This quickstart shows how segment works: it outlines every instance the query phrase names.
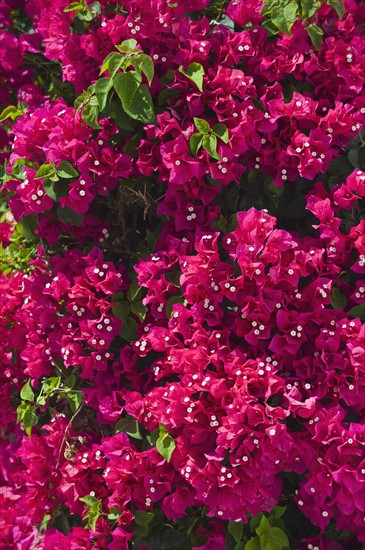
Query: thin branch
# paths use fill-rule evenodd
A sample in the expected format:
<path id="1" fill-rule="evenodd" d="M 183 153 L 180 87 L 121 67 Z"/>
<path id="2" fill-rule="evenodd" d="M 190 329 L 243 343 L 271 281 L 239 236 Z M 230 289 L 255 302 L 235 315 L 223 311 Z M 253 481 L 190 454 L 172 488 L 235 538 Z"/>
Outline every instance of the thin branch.
<path id="1" fill-rule="evenodd" d="M 64 448 L 66 443 L 66 439 L 72 423 L 83 407 L 85 403 L 81 403 L 71 418 L 66 428 L 62 439 L 61 444 L 59 451 L 56 466 L 56 470 L 58 467 L 60 462 L 61 456 L 61 454 Z"/>

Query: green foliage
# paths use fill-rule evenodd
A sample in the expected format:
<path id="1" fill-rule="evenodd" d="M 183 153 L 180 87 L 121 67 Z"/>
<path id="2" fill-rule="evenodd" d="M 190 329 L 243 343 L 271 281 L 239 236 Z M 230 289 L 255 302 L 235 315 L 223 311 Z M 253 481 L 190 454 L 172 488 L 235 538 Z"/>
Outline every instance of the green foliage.
<path id="1" fill-rule="evenodd" d="M 65 161 L 61 161 L 60 165 L 56 171 L 58 177 L 64 179 L 70 179 L 77 178 L 79 175 L 78 171 L 75 169 L 73 167 L 69 162 Z"/>
<path id="2" fill-rule="evenodd" d="M 358 305 L 357 305 L 350 309 L 348 313 L 351 317 L 355 318 L 359 318 L 360 320 L 364 322 L 365 320 L 365 303 L 363 303 Z"/>
<path id="3" fill-rule="evenodd" d="M 57 209 L 57 216 L 60 221 L 65 224 L 68 224 L 77 226 L 81 226 L 83 218 L 83 215 L 77 213 L 67 206 L 65 207 L 59 206 Z"/>
<path id="4" fill-rule="evenodd" d="M 203 138 L 203 134 L 199 132 L 193 134 L 190 138 L 189 143 L 189 147 L 192 154 L 192 155 L 196 157 L 200 148 L 202 144 Z"/>
<path id="5" fill-rule="evenodd" d="M 26 432 L 29 436 L 31 435 L 32 427 L 38 424 L 38 418 L 35 412 L 35 406 L 24 401 L 17 407 L 17 423 L 22 422 Z"/>
<path id="6" fill-rule="evenodd" d="M 327 0 L 328 5 L 330 5 L 336 12 L 340 20 L 343 18 L 344 14 L 344 5 L 342 0 Z"/>
<path id="7" fill-rule="evenodd" d="M 126 322 L 129 316 L 131 310 L 130 305 L 128 301 L 122 300 L 124 301 L 119 301 L 113 306 L 112 311 L 113 315 L 124 323 Z"/>
<path id="8" fill-rule="evenodd" d="M 78 172 L 68 161 L 62 161 L 58 168 L 52 163 L 41 165 L 36 172 L 35 179 L 43 179 L 43 187 L 47 195 L 56 202 L 61 197 L 67 195 L 68 189 L 67 180 L 74 179 L 79 176 Z M 64 213 L 67 215 L 68 211 Z M 61 211 L 61 218 L 63 213 Z"/>
<path id="9" fill-rule="evenodd" d="M 350 144 L 348 154 L 348 160 L 352 167 L 365 171 L 365 127 L 360 132 L 357 138 L 353 139 Z"/>
<path id="10" fill-rule="evenodd" d="M 338 289 L 339 288 L 333 287 L 331 293 L 331 304 L 333 308 L 333 309 L 337 310 L 338 309 L 343 309 L 346 307 L 347 303 L 347 298 L 345 294 L 341 293 Z"/>
<path id="11" fill-rule="evenodd" d="M 138 325 L 136 321 L 132 317 L 128 317 L 122 327 L 121 336 L 125 341 L 130 342 L 134 341 L 136 338 L 138 327 Z"/>
<path id="12" fill-rule="evenodd" d="M 209 134 L 211 130 L 210 126 L 208 122 L 202 119 L 195 117 L 193 119 L 196 127 L 201 134 Z"/>
<path id="13" fill-rule="evenodd" d="M 79 390 L 71 390 L 67 392 L 67 398 L 71 411 L 74 413 L 78 410 L 81 405 L 83 401 L 83 392 Z"/>
<path id="14" fill-rule="evenodd" d="M 5 107 L 1 113 L 0 114 L 0 122 L 2 122 L 9 118 L 13 121 L 20 116 L 24 114 L 25 110 L 17 107 L 13 105 L 8 105 L 10 106 Z"/>
<path id="15" fill-rule="evenodd" d="M 153 521 L 155 516 L 153 512 L 148 512 L 136 511 L 135 516 L 135 523 L 140 526 L 144 526 L 148 525 Z"/>
<path id="16" fill-rule="evenodd" d="M 122 129 L 130 130 L 134 127 L 127 118 L 145 123 L 156 124 L 156 119 L 151 95 L 146 84 L 143 83 L 143 75 L 150 86 L 154 77 L 154 66 L 152 58 L 141 51 L 137 46 L 137 40 L 129 39 L 116 46 L 118 52 L 111 52 L 105 59 L 101 68 L 100 75 L 108 71 L 108 77 L 101 78 L 80 96 L 75 100 L 75 110 L 82 109 L 82 118 L 91 128 L 100 129 L 98 118 L 100 114 L 113 118 Z M 119 98 L 120 103 L 114 99 Z"/>
<path id="17" fill-rule="evenodd" d="M 243 533 L 244 529 L 242 521 L 237 521 L 235 522 L 229 522 L 227 528 L 229 533 L 237 543 L 241 540 Z"/>
<path id="18" fill-rule="evenodd" d="M 194 123 L 198 131 L 191 136 L 189 142 L 189 147 L 192 155 L 196 157 L 201 147 L 207 151 L 211 157 L 221 161 L 221 156 L 217 153 L 217 138 L 228 144 L 229 138 L 228 128 L 224 124 L 220 123 L 216 124 L 212 129 L 206 120 L 194 117 Z"/>
<path id="19" fill-rule="evenodd" d="M 313 44 L 316 49 L 319 49 L 321 45 L 323 36 L 323 32 L 321 28 L 315 25 L 310 25 L 307 27 L 307 31 Z"/>
<path id="20" fill-rule="evenodd" d="M 93 531 L 95 531 L 96 525 L 97 522 L 102 513 L 102 501 L 93 496 L 88 495 L 79 499 L 80 501 L 85 503 L 87 507 L 88 512 L 86 513 L 85 518 L 87 521 L 87 526 Z"/>
<path id="21" fill-rule="evenodd" d="M 322 0 L 301 0 L 301 16 L 303 19 L 307 19 L 313 16 L 315 13 L 320 7 L 322 3 Z"/>
<path id="22" fill-rule="evenodd" d="M 73 372 L 67 376 L 63 383 L 61 376 L 56 376 L 45 378 L 42 383 L 39 390 L 32 387 L 29 379 L 23 386 L 19 394 L 21 401 L 17 409 L 17 422 L 22 422 L 27 434 L 31 436 L 31 429 L 39 423 L 38 407 L 42 407 L 48 403 L 52 411 L 54 405 L 61 400 L 65 401 L 68 405 L 71 413 L 75 413 L 81 406 L 83 402 L 83 391 L 75 389 L 76 377 Z"/>
<path id="23" fill-rule="evenodd" d="M 272 525 L 268 518 L 262 513 L 259 523 L 255 529 L 257 536 L 249 540 L 245 546 L 245 550 L 282 550 L 289 549 L 289 540 L 285 532 L 280 528 Z M 251 525 L 254 526 L 251 522 L 250 526 L 252 529 Z"/>
<path id="24" fill-rule="evenodd" d="M 172 455 L 172 454 L 176 447 L 176 445 L 174 441 L 163 424 L 159 424 L 159 434 L 158 438 L 156 442 L 156 447 L 158 451 L 164 459 L 169 463 Z"/>
<path id="25" fill-rule="evenodd" d="M 142 438 L 138 421 L 135 418 L 128 414 L 127 413 L 124 417 L 118 420 L 115 426 L 115 433 L 124 432 L 128 435 L 134 439 L 142 440 Z"/>
<path id="26" fill-rule="evenodd" d="M 30 378 L 23 387 L 20 392 L 20 396 L 22 400 L 33 402 L 34 400 L 34 393 L 31 387 L 30 382 Z"/>
<path id="27" fill-rule="evenodd" d="M 202 141 L 202 145 L 203 149 L 205 149 L 211 157 L 217 159 L 217 160 L 221 160 L 220 156 L 217 152 L 217 138 L 215 135 L 211 134 L 212 135 L 204 135 Z"/>
<path id="28" fill-rule="evenodd" d="M 270 15 L 270 20 L 273 25 L 280 31 L 287 35 L 290 35 L 292 27 L 296 20 L 297 16 L 298 9 L 298 5 L 296 1 L 288 0 L 266 0 L 266 13 Z"/>
<path id="29" fill-rule="evenodd" d="M 203 89 L 203 77 L 205 73 L 203 66 L 200 63 L 192 62 L 186 70 L 181 65 L 178 70 L 185 76 L 193 82 L 202 93 Z"/>
<path id="30" fill-rule="evenodd" d="M 140 321 L 143 322 L 145 318 L 147 311 L 147 309 L 141 301 L 137 301 L 139 302 L 133 302 L 131 305 L 131 310 L 133 314 L 137 316 Z"/>
<path id="31" fill-rule="evenodd" d="M 222 123 L 218 123 L 213 126 L 213 128 L 212 132 L 226 144 L 229 142 L 229 135 L 228 128 Z"/>
<path id="32" fill-rule="evenodd" d="M 319 49 L 322 42 L 323 32 L 321 28 L 311 22 L 313 17 L 322 4 L 326 0 L 265 0 L 265 4 L 262 12 L 267 18 L 263 25 L 270 34 L 275 34 L 279 31 L 287 35 L 291 35 L 291 30 L 297 19 L 301 19 L 310 23 L 305 25 L 311 41 L 315 48 Z M 334 8 L 340 19 L 344 16 L 344 8 L 342 0 L 327 0 L 327 3 Z"/>
<path id="33" fill-rule="evenodd" d="M 85 0 L 79 0 L 70 3 L 65 9 L 64 7 L 64 12 L 68 13 L 69 12 L 75 12 L 75 16 L 81 21 L 86 23 L 90 23 L 95 17 L 101 13 L 101 6 L 99 1 L 95 1 L 90 5 L 87 4 Z"/>
<path id="34" fill-rule="evenodd" d="M 124 73 L 118 73 L 114 78 L 114 88 L 122 104 L 122 106 L 126 114 L 132 118 L 147 123 L 155 123 L 156 121 L 151 95 L 146 85 L 141 83 L 141 76 L 135 71 L 131 71 Z"/>

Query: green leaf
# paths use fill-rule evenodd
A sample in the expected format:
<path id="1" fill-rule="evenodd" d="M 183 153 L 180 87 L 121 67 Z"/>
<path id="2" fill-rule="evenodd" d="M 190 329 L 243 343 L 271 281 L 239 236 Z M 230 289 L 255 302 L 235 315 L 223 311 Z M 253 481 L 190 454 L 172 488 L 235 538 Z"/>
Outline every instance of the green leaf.
<path id="1" fill-rule="evenodd" d="M 121 337 L 128 342 L 134 341 L 136 338 L 137 331 L 138 327 L 137 323 L 133 318 L 129 317 L 123 324 L 122 326 Z"/>
<path id="2" fill-rule="evenodd" d="M 354 168 L 359 168 L 359 149 L 357 148 L 353 148 L 355 149 L 351 149 L 348 154 L 348 159 L 351 164 Z"/>
<path id="3" fill-rule="evenodd" d="M 319 27 L 315 25 L 310 25 L 307 27 L 307 31 L 310 37 L 311 41 L 313 45 L 316 49 L 319 49 L 322 43 L 323 34 L 323 30 Z"/>
<path id="4" fill-rule="evenodd" d="M 144 526 L 147 525 L 152 522 L 155 516 L 153 512 L 143 511 L 136 511 L 135 514 L 135 523 L 140 526 Z"/>
<path id="5" fill-rule="evenodd" d="M 244 550 L 262 550 L 260 539 L 257 537 L 250 539 L 246 544 Z"/>
<path id="6" fill-rule="evenodd" d="M 57 170 L 57 173 L 60 178 L 66 179 L 70 179 L 78 177 L 79 175 L 78 171 L 68 162 L 66 161 L 61 161 L 61 162 Z"/>
<path id="7" fill-rule="evenodd" d="M 347 299 L 346 295 L 345 295 L 338 290 L 338 288 L 334 287 L 331 292 L 331 304 L 333 308 L 333 309 L 337 310 L 338 309 L 343 309 L 346 307 L 347 303 Z"/>
<path id="8" fill-rule="evenodd" d="M 113 85 L 111 79 L 107 78 L 101 78 L 95 83 L 95 87 L 94 89 L 100 111 L 104 110 L 106 106 L 109 92 Z"/>
<path id="9" fill-rule="evenodd" d="M 256 533 L 259 535 L 268 535 L 270 532 L 270 528 L 271 530 L 270 524 L 266 516 L 264 515 L 262 515 L 260 522 L 257 528 L 256 529 Z"/>
<path id="10" fill-rule="evenodd" d="M 216 159 L 218 160 L 222 160 L 220 156 L 217 152 L 217 137 L 214 135 L 204 135 L 203 138 L 202 143 L 202 147 L 208 152 L 211 157 Z"/>
<path id="11" fill-rule="evenodd" d="M 45 514 L 42 519 L 41 523 L 38 529 L 41 532 L 45 531 L 48 527 L 48 524 L 52 517 L 50 514 Z"/>
<path id="12" fill-rule="evenodd" d="M 193 134 L 190 138 L 189 143 L 189 147 L 192 154 L 196 157 L 202 144 L 203 136 L 204 135 L 199 132 Z"/>
<path id="13" fill-rule="evenodd" d="M 327 2 L 336 12 L 340 20 L 343 18 L 344 14 L 344 5 L 342 0 L 327 0 Z"/>
<path id="14" fill-rule="evenodd" d="M 127 73 L 118 73 L 114 79 L 113 85 L 122 103 L 124 109 L 127 114 L 129 108 L 135 101 L 136 95 L 139 88 L 141 84 L 141 79 L 139 75 L 134 71 L 130 71 Z"/>
<path id="15" fill-rule="evenodd" d="M 142 287 L 140 286 L 139 285 L 137 281 L 131 281 L 133 282 L 129 285 L 127 293 L 127 297 L 130 302 L 140 301 L 142 296 Z"/>
<path id="16" fill-rule="evenodd" d="M 122 512 L 119 508 L 115 507 L 111 507 L 109 510 L 109 513 L 107 517 L 109 520 L 113 521 L 117 520 L 120 516 Z"/>
<path id="17" fill-rule="evenodd" d="M 24 170 L 25 166 L 30 164 L 26 160 L 26 159 L 21 158 L 16 160 L 12 166 L 11 171 L 12 175 L 16 178 L 21 180 L 25 180 L 27 176 L 26 172 Z"/>
<path id="18" fill-rule="evenodd" d="M 117 60 L 121 59 L 121 55 L 116 52 L 111 52 L 111 53 L 107 55 L 107 56 L 104 60 L 100 70 L 100 75 L 104 73 L 105 71 L 109 69 L 109 65 L 112 59 L 116 59 Z"/>
<path id="19" fill-rule="evenodd" d="M 129 39 L 124 41 L 119 45 L 114 46 L 121 52 L 126 53 L 132 53 L 137 50 L 138 51 L 136 47 L 138 42 L 134 39 Z"/>
<path id="20" fill-rule="evenodd" d="M 138 159 L 138 150 L 137 150 L 140 144 L 142 138 L 141 135 L 135 134 L 127 141 L 127 142 L 123 147 L 123 151 L 130 156 L 135 159 Z"/>
<path id="21" fill-rule="evenodd" d="M 202 93 L 203 89 L 203 77 L 205 73 L 203 66 L 198 63 L 194 62 L 189 65 L 187 69 L 184 69 L 183 66 L 179 66 L 179 71 L 193 82 Z"/>
<path id="22" fill-rule="evenodd" d="M 125 57 L 118 53 L 114 53 L 109 62 L 108 70 L 110 79 L 113 79 L 119 70 L 125 68 L 127 64 L 127 60 Z"/>
<path id="23" fill-rule="evenodd" d="M 42 391 L 47 395 L 52 395 L 52 393 L 60 387 L 61 381 L 61 377 L 51 377 L 46 379 L 43 383 L 42 387 Z"/>
<path id="24" fill-rule="evenodd" d="M 9 118 L 14 121 L 15 119 L 24 113 L 23 111 L 12 105 L 9 105 L 1 112 L 0 117 L 0 122 L 1 122 Z"/>
<path id="25" fill-rule="evenodd" d="M 272 515 L 275 519 L 279 519 L 280 518 L 285 514 L 287 507 L 288 506 L 275 506 L 272 511 Z"/>
<path id="26" fill-rule="evenodd" d="M 76 1 L 75 2 L 71 2 L 63 11 L 66 13 L 73 11 L 81 11 L 85 9 L 85 7 L 86 7 L 84 2 L 80 2 Z"/>
<path id="27" fill-rule="evenodd" d="M 17 422 L 23 422 L 24 426 L 27 429 L 26 432 L 29 436 L 30 435 L 32 427 L 38 424 L 38 419 L 35 413 L 35 406 L 29 403 L 22 402 L 17 409 Z"/>
<path id="28" fill-rule="evenodd" d="M 133 67 L 137 69 L 145 75 L 150 86 L 152 82 L 154 75 L 154 64 L 151 58 L 147 54 L 141 53 L 142 54 L 137 54 L 131 58 L 131 62 Z"/>
<path id="29" fill-rule="evenodd" d="M 155 123 L 156 121 L 151 95 L 148 90 L 147 86 L 141 83 L 140 77 L 135 71 L 129 71 L 125 73 L 118 73 L 114 78 L 114 87 L 121 101 L 124 111 L 133 119 L 139 120 L 145 123 Z"/>
<path id="30" fill-rule="evenodd" d="M 226 14 L 223 14 L 219 20 L 219 25 L 222 25 L 226 27 L 232 32 L 234 32 L 235 26 L 235 24 L 233 20 L 229 18 Z"/>
<path id="31" fill-rule="evenodd" d="M 301 0 L 301 18 L 303 19 L 307 19 L 313 16 L 317 10 L 318 9 L 320 8 L 322 2 L 318 0 Z"/>
<path id="32" fill-rule="evenodd" d="M 272 7 L 271 12 L 271 20 L 274 25 L 282 32 L 287 35 L 290 35 L 292 27 L 296 20 L 296 16 L 298 9 L 298 3 L 291 1 L 286 4 L 277 4 Z"/>
<path id="33" fill-rule="evenodd" d="M 86 495 L 88 496 L 78 498 L 80 501 L 85 503 L 88 509 L 89 509 L 95 506 L 99 502 L 101 502 L 95 497 L 90 495 Z"/>
<path id="34" fill-rule="evenodd" d="M 196 127 L 201 134 L 209 134 L 211 130 L 209 123 L 205 120 L 200 118 L 194 117 L 193 119 Z"/>
<path id="35" fill-rule="evenodd" d="M 99 107 L 89 102 L 83 106 L 81 114 L 82 120 L 91 127 L 95 129 L 101 129 L 101 127 L 97 121 L 97 119 L 99 112 Z"/>
<path id="36" fill-rule="evenodd" d="M 160 423 L 159 436 L 156 442 L 156 447 L 158 451 L 161 455 L 167 462 L 171 462 L 170 461 L 172 454 L 176 447 L 174 440 L 169 434 L 165 427 Z"/>
<path id="37" fill-rule="evenodd" d="M 168 103 L 168 99 L 178 96 L 180 93 L 180 91 L 176 89 L 170 88 L 164 88 L 160 93 L 157 98 L 157 105 L 160 106 L 164 106 Z"/>
<path id="38" fill-rule="evenodd" d="M 71 389 L 75 386 L 77 379 L 75 373 L 72 373 L 67 377 L 66 382 L 67 387 Z"/>
<path id="39" fill-rule="evenodd" d="M 358 318 L 362 321 L 365 321 L 365 303 L 361 304 L 360 304 L 350 309 L 348 313 L 352 318 Z"/>
<path id="40" fill-rule="evenodd" d="M 74 413 L 78 410 L 81 405 L 83 401 L 83 392 L 78 390 L 72 390 L 67 393 L 67 396 L 68 402 L 73 413 Z"/>
<path id="41" fill-rule="evenodd" d="M 78 10 L 77 17 L 82 21 L 89 22 L 93 20 L 97 14 L 98 13 L 100 13 L 100 9 L 97 11 L 90 9 L 92 7 L 86 6 L 86 8 L 82 10 Z M 99 4 L 100 7 L 100 5 L 97 1 L 93 3 L 94 6 Z"/>
<path id="42" fill-rule="evenodd" d="M 94 1 L 91 5 L 90 7 L 91 11 L 95 14 L 101 14 L 101 5 L 99 1 Z"/>
<path id="43" fill-rule="evenodd" d="M 133 302 L 131 305 L 131 309 L 132 313 L 138 317 L 141 322 L 143 322 L 146 316 L 147 310 L 147 309 L 141 301 L 137 301 L 139 302 Z"/>
<path id="44" fill-rule="evenodd" d="M 119 99 L 113 93 L 114 97 L 111 104 L 111 117 L 115 119 L 116 123 L 119 127 L 121 129 L 129 132 L 135 130 L 135 120 L 131 119 L 124 110 Z"/>
<path id="45" fill-rule="evenodd" d="M 269 19 L 262 21 L 261 25 L 267 32 L 269 37 L 275 36 L 279 34 L 278 28 L 274 25 L 270 19 Z"/>
<path id="46" fill-rule="evenodd" d="M 126 322 L 129 316 L 131 310 L 130 309 L 130 305 L 128 301 L 118 301 L 112 308 L 112 312 L 115 317 L 119 319 L 124 323 Z"/>
<path id="47" fill-rule="evenodd" d="M 88 525 L 91 529 L 91 530 L 95 531 L 97 521 L 101 515 L 102 509 L 102 501 L 93 496 L 88 495 L 84 497 L 79 498 L 79 500 L 85 503 L 88 509 L 88 511 L 85 517 L 88 521 Z"/>
<path id="48" fill-rule="evenodd" d="M 150 434 L 146 436 L 146 439 L 148 443 L 152 446 L 155 446 L 159 435 L 159 429 L 154 429 Z"/>
<path id="49" fill-rule="evenodd" d="M 213 133 L 217 136 L 226 144 L 229 142 L 229 134 L 228 129 L 225 124 L 219 123 L 213 126 Z"/>
<path id="50" fill-rule="evenodd" d="M 140 431 L 139 424 L 135 418 L 128 414 L 126 416 L 117 421 L 115 427 L 115 433 L 124 432 L 131 437 L 135 439 L 141 440 L 142 438 Z"/>
<path id="51" fill-rule="evenodd" d="M 22 388 L 20 392 L 20 395 L 21 399 L 32 402 L 34 402 L 34 393 L 31 387 L 30 382 L 30 378 Z"/>
<path id="52" fill-rule="evenodd" d="M 51 179 L 47 178 L 45 178 L 43 182 L 43 187 L 46 193 L 53 201 L 57 201 L 57 195 L 55 191 L 54 185 L 55 185 L 53 181 Z"/>
<path id="53" fill-rule="evenodd" d="M 229 522 L 228 525 L 228 531 L 235 541 L 235 542 L 239 542 L 241 540 L 243 533 L 243 525 L 242 521 L 236 521 L 234 522 Z"/>
<path id="54" fill-rule="evenodd" d="M 52 163 L 48 163 L 50 164 L 45 163 L 39 167 L 34 177 L 34 179 L 40 179 L 45 177 L 49 177 L 48 178 L 52 176 L 56 173 L 56 169 L 54 164 Z"/>
<path id="55" fill-rule="evenodd" d="M 33 241 L 37 240 L 37 237 L 34 232 L 37 227 L 38 223 L 37 219 L 32 215 L 28 215 L 24 217 L 17 223 L 16 228 L 17 232 L 26 240 Z"/>
<path id="56" fill-rule="evenodd" d="M 82 224 L 83 217 L 84 216 L 75 212 L 69 207 L 64 207 L 59 206 L 57 210 L 57 216 L 58 218 L 62 223 L 67 224 L 79 226 Z"/>
<path id="57" fill-rule="evenodd" d="M 289 540 L 285 532 L 281 529 L 277 527 L 272 527 L 269 534 L 269 541 L 277 544 L 278 548 L 283 548 L 288 547 L 289 549 Z"/>

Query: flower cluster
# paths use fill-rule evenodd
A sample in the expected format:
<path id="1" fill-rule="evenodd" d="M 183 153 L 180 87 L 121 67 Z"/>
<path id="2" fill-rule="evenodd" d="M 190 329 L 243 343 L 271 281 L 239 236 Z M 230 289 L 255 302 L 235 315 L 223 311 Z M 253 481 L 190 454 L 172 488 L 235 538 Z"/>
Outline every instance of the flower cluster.
<path id="1" fill-rule="evenodd" d="M 78 549 L 178 548 L 215 550 L 264 547 L 333 550 L 360 550 L 365 544 L 365 440 L 364 407 L 365 381 L 365 258 L 364 69 L 365 41 L 361 31 L 364 12 L 362 2 L 278 2 L 183 0 L 176 2 L 132 0 L 112 1 L 27 0 L 24 14 L 21 1 L 11 0 L 0 13 L 0 75 L 6 89 L 0 98 L 0 160 L 3 164 L 0 192 L 0 341 L 1 509 L 0 524 L 3 550 Z"/>

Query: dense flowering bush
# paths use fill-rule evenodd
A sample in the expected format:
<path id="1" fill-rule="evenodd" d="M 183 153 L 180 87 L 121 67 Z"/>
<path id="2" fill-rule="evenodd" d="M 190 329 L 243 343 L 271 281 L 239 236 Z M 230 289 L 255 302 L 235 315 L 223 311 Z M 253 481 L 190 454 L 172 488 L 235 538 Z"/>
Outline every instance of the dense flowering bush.
<path id="1" fill-rule="evenodd" d="M 0 293 L 1 544 L 2 550 L 79 549 L 326 550 L 365 549 L 365 281 L 365 123 L 363 3 L 355 0 L 295 0 L 154 1 L 8 0 L 0 5 L 1 114 Z"/>

